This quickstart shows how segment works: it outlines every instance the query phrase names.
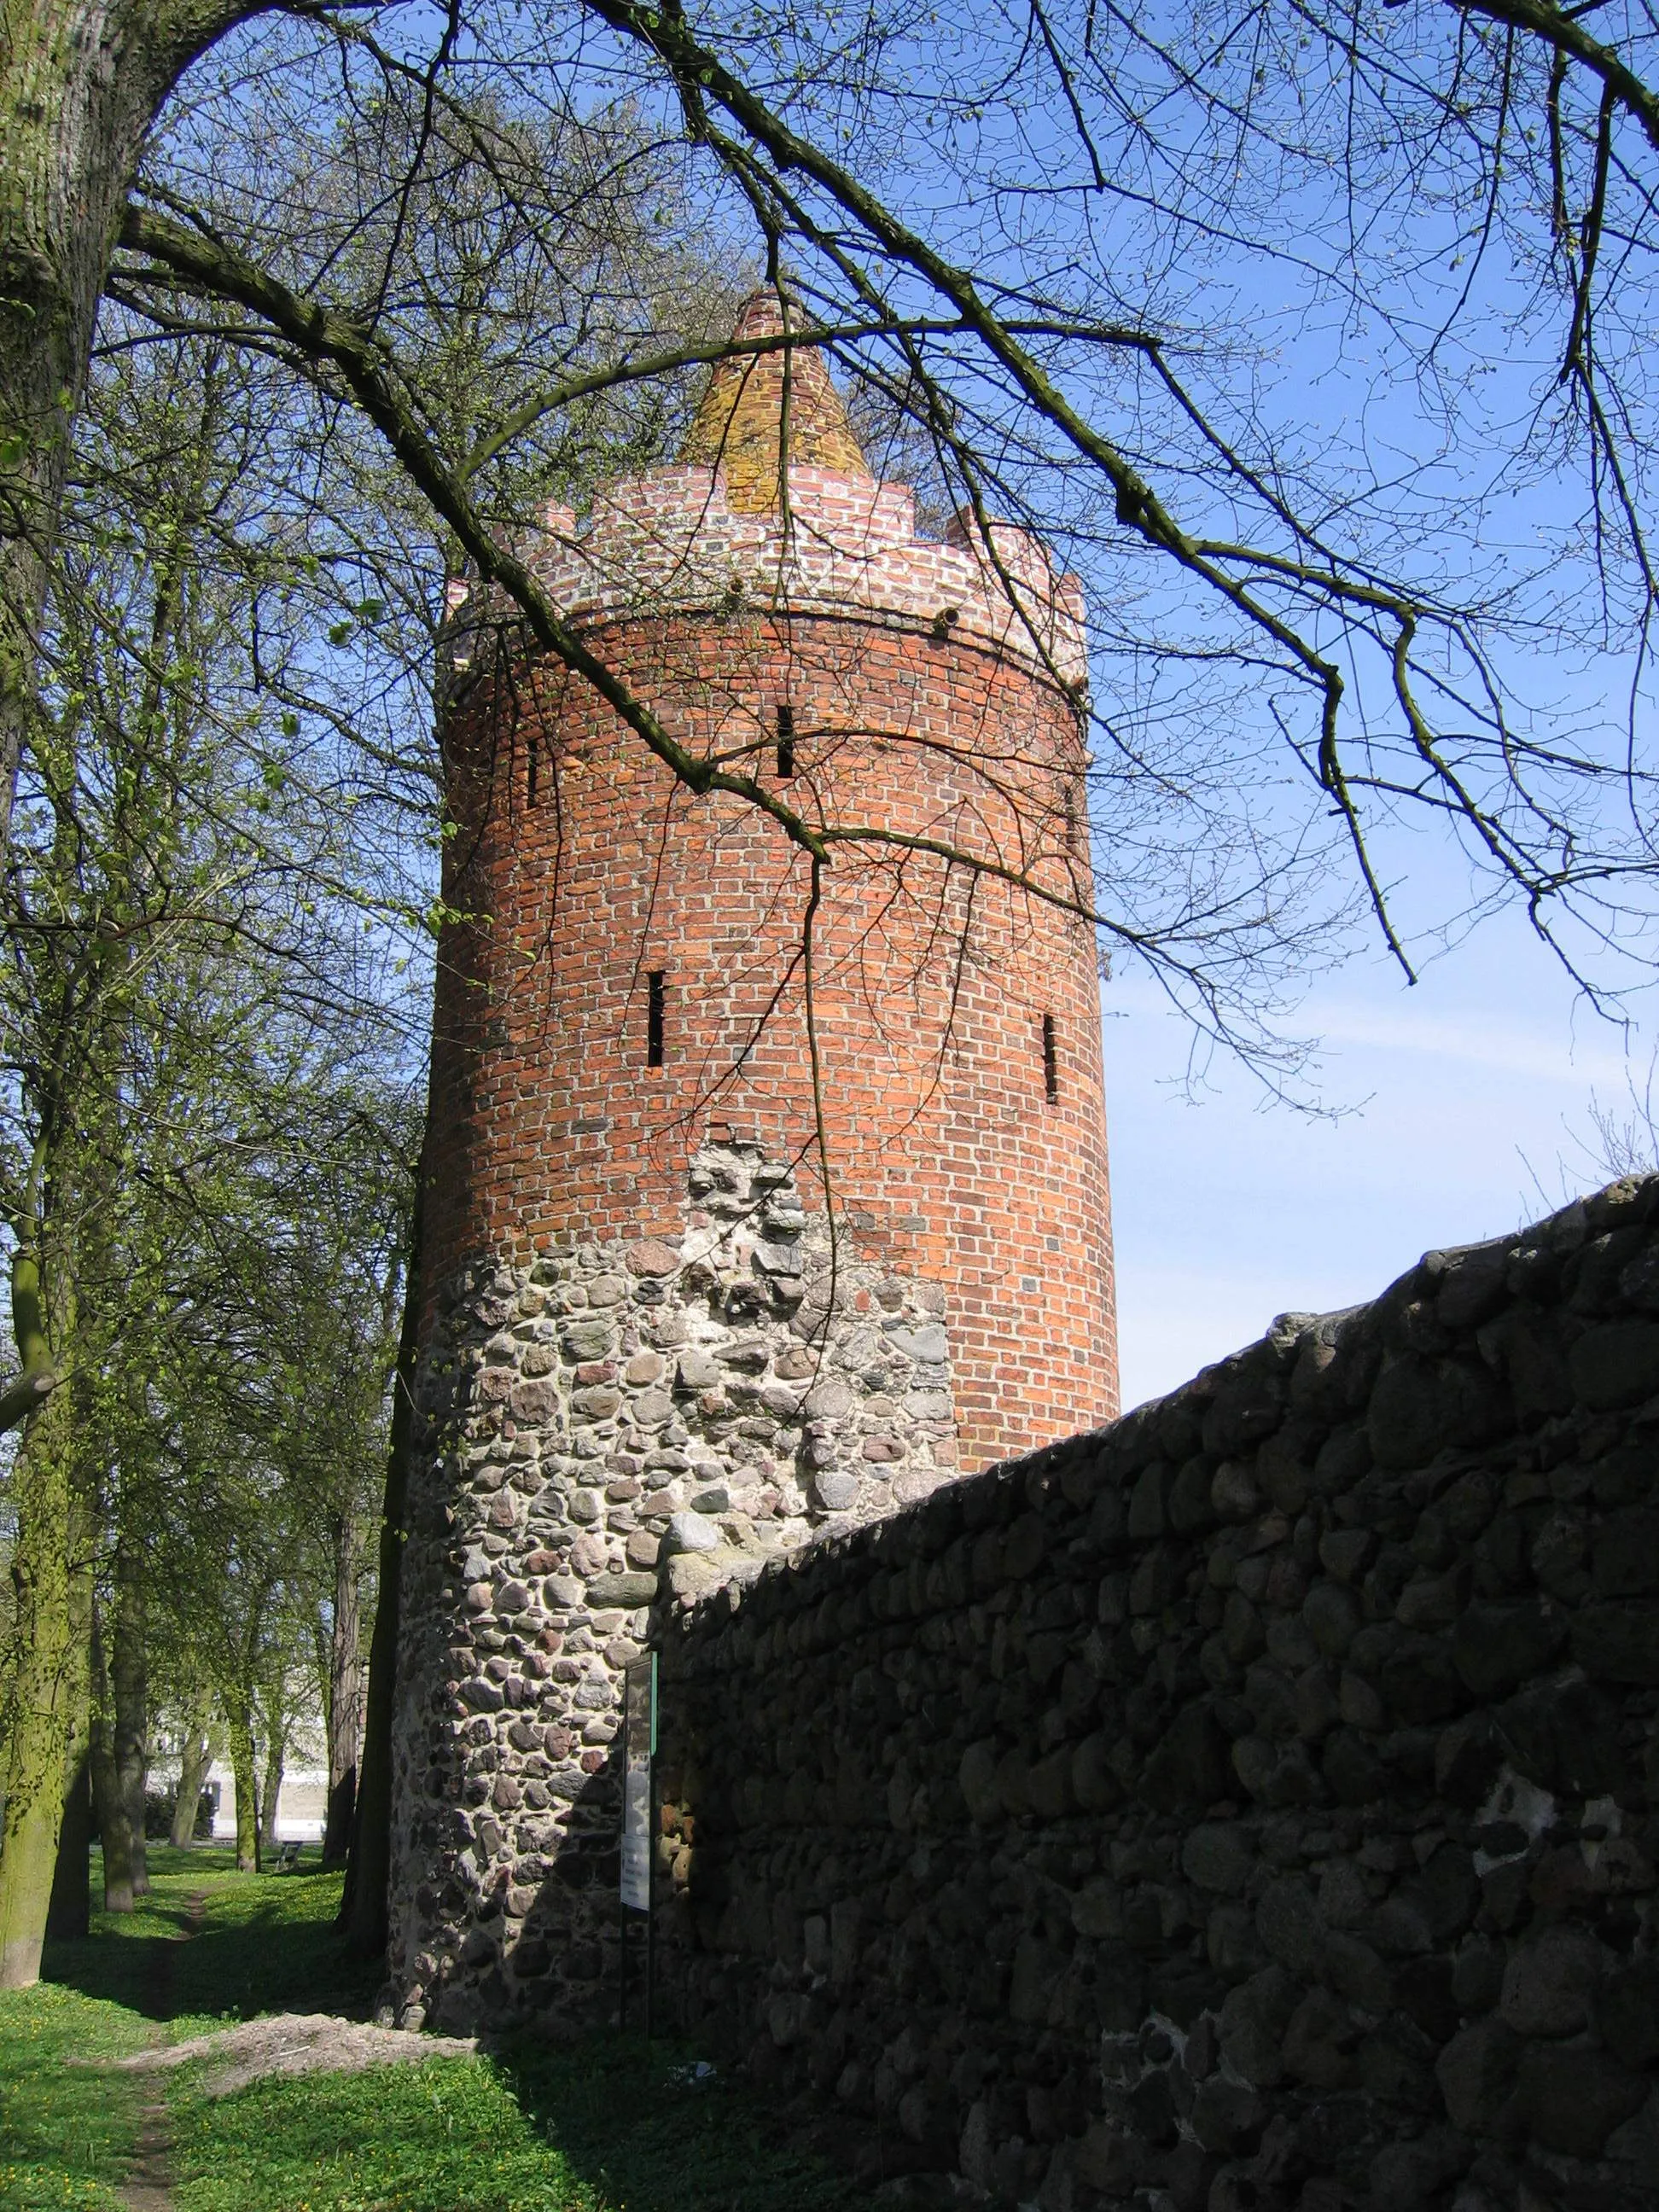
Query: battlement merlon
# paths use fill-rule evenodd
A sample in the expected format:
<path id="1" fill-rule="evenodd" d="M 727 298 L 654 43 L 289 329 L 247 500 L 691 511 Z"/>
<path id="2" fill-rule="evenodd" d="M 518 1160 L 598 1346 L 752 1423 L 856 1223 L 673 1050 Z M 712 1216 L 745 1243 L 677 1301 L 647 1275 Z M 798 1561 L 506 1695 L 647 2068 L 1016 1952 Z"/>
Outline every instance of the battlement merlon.
<path id="1" fill-rule="evenodd" d="M 602 487 L 585 526 L 569 507 L 550 502 L 539 532 L 519 550 L 561 613 L 582 629 L 678 612 L 759 613 L 805 617 L 851 612 L 988 647 L 1056 683 L 1082 703 L 1086 696 L 1087 661 L 1084 594 L 1075 575 L 1058 574 L 1037 535 L 1010 524 L 992 524 L 989 549 L 974 518 L 958 514 L 942 543 L 916 536 L 913 489 L 811 466 L 789 467 L 787 514 L 733 510 L 722 471 L 684 463 Z M 497 597 L 453 590 L 450 667 L 464 676 L 475 656 L 472 632 L 511 611 Z"/>

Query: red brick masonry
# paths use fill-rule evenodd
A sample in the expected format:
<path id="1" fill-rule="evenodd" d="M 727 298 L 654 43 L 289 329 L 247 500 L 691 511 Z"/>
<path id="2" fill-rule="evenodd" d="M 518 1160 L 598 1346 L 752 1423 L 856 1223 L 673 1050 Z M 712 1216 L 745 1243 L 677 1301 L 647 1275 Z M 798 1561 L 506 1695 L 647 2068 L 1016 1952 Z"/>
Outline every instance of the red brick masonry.
<path id="1" fill-rule="evenodd" d="M 851 1255 L 936 1282 L 946 1293 L 963 1462 L 971 1466 L 1099 1422 L 1118 1409 L 1097 963 L 1088 922 L 997 875 L 1000 869 L 1086 905 L 1090 880 L 1078 684 L 1082 672 L 1080 600 L 1023 532 L 998 532 L 998 574 L 966 546 L 917 540 L 905 490 L 793 469 L 791 533 L 774 516 L 731 515 L 713 472 L 683 467 L 613 491 L 585 537 L 556 509 L 538 568 L 611 663 L 680 741 L 744 770 L 811 823 L 885 834 L 833 846 L 810 937 L 818 1077 L 831 1195 Z M 456 817 L 445 897 L 474 918 L 443 932 L 435 1056 L 428 1282 L 484 1256 L 523 1261 L 548 1237 L 678 1237 L 687 1222 L 687 1163 L 700 1140 L 728 1130 L 796 1163 L 806 1206 L 823 1204 L 805 1000 L 811 871 L 806 854 L 750 804 L 686 793 L 584 682 L 474 633 L 462 632 L 451 755 Z M 647 1065 L 653 975 L 660 977 L 663 1065 Z"/>

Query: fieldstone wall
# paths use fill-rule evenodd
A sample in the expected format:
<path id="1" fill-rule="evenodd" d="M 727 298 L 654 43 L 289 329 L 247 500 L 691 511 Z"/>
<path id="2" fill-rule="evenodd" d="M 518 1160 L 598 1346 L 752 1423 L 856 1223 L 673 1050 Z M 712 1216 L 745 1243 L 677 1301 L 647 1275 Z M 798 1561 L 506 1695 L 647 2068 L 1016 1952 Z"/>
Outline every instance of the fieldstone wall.
<path id="1" fill-rule="evenodd" d="M 842 2115 L 866 2181 L 909 2173 L 1051 2212 L 1119 2208 L 1638 2212 L 1659 2191 L 1659 1972 L 1654 1908 L 1659 1844 L 1659 1181 L 1626 1182 L 1511 1239 L 1426 1258 L 1372 1305 L 1334 1317 L 1282 1316 L 1265 1340 L 1111 1427 L 945 1488 L 911 1511 L 770 1562 L 751 1583 L 659 1620 L 665 1690 L 660 1929 L 665 1984 L 687 2028 Z"/>
<path id="2" fill-rule="evenodd" d="M 924 1498 L 957 1467 L 949 1332 L 940 1290 L 833 1249 L 824 1218 L 803 1211 L 792 1167 L 736 1139 L 703 1146 L 690 1165 L 681 1237 L 550 1246 L 527 1267 L 476 1270 L 442 1288 L 419 1371 L 409 1545 L 403 1577 L 390 1965 L 393 2012 L 405 2024 L 467 2025 L 543 2015 L 563 2025 L 613 2007 L 620 1786 L 608 1748 L 619 1727 L 621 1670 L 641 1650 L 658 1589 L 682 1603 L 747 1580 L 821 1531 L 854 1527 Z"/>

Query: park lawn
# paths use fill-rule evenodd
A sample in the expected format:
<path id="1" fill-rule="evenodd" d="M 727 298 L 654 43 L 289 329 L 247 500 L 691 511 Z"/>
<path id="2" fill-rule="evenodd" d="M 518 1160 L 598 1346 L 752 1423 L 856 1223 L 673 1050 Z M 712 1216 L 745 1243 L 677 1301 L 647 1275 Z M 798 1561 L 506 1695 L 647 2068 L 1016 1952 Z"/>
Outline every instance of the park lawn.
<path id="1" fill-rule="evenodd" d="M 118 2001 L 91 1998 L 72 1990 L 44 1982 L 30 1991 L 0 1992 L 0 2205 L 10 2212 L 55 2212 L 58 2207 L 98 2212 L 119 2206 L 114 2186 L 125 2172 L 137 2126 L 138 2085 L 135 2078 L 70 2068 L 70 2058 L 121 2057 L 148 2040 L 143 2018 Z"/>
<path id="2" fill-rule="evenodd" d="M 157 1852 L 155 1889 L 131 1916 L 94 1915 L 90 1938 L 48 1948 L 46 1978 L 33 1990 L 0 1992 L 0 2205 L 8 2212 L 46 2212 L 46 2208 L 114 2208 L 136 2138 L 143 2088 L 138 2078 L 70 2063 L 119 2057 L 143 2048 L 156 2033 L 143 2008 L 155 1945 L 179 1933 L 191 1897 L 216 1880 L 234 1880 L 233 1854 L 204 1850 L 199 1853 Z M 94 1855 L 94 1897 L 98 1893 L 98 1861 Z"/>
<path id="3" fill-rule="evenodd" d="M 495 2058 L 431 2060 L 424 2065 L 262 2082 L 217 2100 L 183 2089 L 174 2098 L 178 2212 L 844 2212 L 859 2200 L 841 2176 L 769 2136 L 755 2104 L 738 2088 L 695 2076 L 684 2053 L 605 2038 L 570 2051 L 522 2045 Z"/>
<path id="4" fill-rule="evenodd" d="M 525 2038 L 491 2057 L 431 2059 L 424 2064 L 263 2081 L 224 2098 L 208 2097 L 197 2066 L 159 2075 L 120 2075 L 66 2062 L 111 2058 L 272 2011 L 324 2011 L 366 2017 L 380 1975 L 341 1962 L 331 1932 L 339 1877 L 313 1871 L 239 1877 L 224 1850 L 153 1851 L 154 1893 L 130 1918 L 97 1916 L 86 1942 L 50 1947 L 39 1989 L 0 1995 L 0 2207 L 6 2212 L 115 2212 L 138 2131 L 140 2103 L 167 2095 L 175 2212 L 848 2212 L 857 2194 L 825 2165 L 780 2142 L 757 2100 L 676 2046 L 599 2036 L 572 2050 Z M 199 1933 L 178 1942 L 195 1899 L 205 1909 Z"/>

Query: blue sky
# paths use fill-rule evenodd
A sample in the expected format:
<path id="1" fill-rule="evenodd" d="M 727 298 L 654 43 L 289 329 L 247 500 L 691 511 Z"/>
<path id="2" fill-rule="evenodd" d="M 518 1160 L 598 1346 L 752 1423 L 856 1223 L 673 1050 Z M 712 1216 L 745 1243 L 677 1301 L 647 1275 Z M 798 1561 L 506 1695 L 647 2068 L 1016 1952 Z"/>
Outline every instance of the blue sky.
<path id="1" fill-rule="evenodd" d="M 1261 1103 L 1261 1088 L 1236 1066 L 1217 1066 L 1195 1097 L 1182 1086 L 1189 1035 L 1133 977 L 1107 987 L 1103 1011 L 1125 1407 L 1159 1393 L 1256 1336 L 1280 1310 L 1327 1310 L 1372 1297 L 1426 1249 L 1500 1234 L 1605 1179 L 1589 1158 L 1593 1097 L 1629 1116 L 1624 1036 L 1587 1008 L 1514 916 L 1490 924 L 1409 988 L 1382 958 L 1359 955 L 1316 985 L 1304 1008 L 1304 1027 L 1326 1037 L 1322 1099 L 1352 1110 L 1325 1121 Z M 1649 1055 L 1638 1034 L 1628 1063 L 1642 1086 Z"/>

